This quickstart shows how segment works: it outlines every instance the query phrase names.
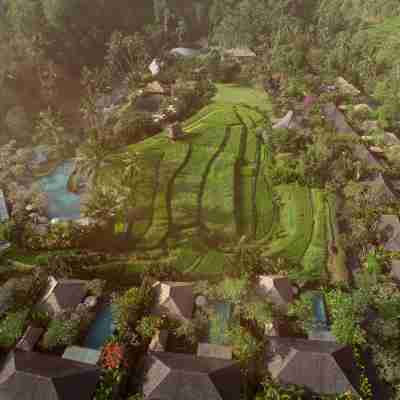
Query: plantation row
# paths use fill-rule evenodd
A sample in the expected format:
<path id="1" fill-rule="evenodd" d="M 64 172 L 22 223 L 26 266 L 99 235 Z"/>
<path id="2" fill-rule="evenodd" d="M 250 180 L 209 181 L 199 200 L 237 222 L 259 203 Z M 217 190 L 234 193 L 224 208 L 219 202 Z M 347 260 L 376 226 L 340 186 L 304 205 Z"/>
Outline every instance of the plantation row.
<path id="1" fill-rule="evenodd" d="M 269 174 L 271 156 L 266 148 L 263 138 L 256 134 L 257 127 L 263 125 L 263 112 L 254 101 L 255 97 L 247 105 L 227 101 L 234 93 L 238 99 L 249 98 L 249 89 L 220 86 L 215 101 L 184 123 L 185 138 L 173 142 L 163 133 L 127 148 L 131 154 L 139 154 L 140 174 L 132 179 L 135 194 L 132 198 L 132 208 L 123 215 L 119 215 L 115 230 L 117 236 L 128 238 L 137 249 L 175 248 L 177 257 L 176 264 L 179 270 L 191 273 L 217 274 L 232 267 L 225 253 L 225 248 L 234 247 L 243 236 L 261 246 L 266 256 L 281 256 L 295 263 L 301 263 L 308 276 L 327 275 L 326 265 L 338 264 L 329 257 L 328 242 L 341 249 L 335 238 L 335 225 L 334 200 L 325 198 L 323 192 L 298 185 L 283 185 L 273 188 Z M 120 174 L 123 163 L 115 156 L 111 167 L 102 172 L 102 179 L 111 180 Z"/>

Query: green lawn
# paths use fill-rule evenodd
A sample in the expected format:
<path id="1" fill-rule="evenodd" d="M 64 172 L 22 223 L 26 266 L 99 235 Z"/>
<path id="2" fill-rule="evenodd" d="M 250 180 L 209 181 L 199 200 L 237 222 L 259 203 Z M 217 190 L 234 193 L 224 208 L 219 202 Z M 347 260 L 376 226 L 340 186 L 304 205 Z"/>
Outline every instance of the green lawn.
<path id="1" fill-rule="evenodd" d="M 313 232 L 310 244 L 304 255 L 302 262 L 305 274 L 309 278 L 313 278 L 318 279 L 325 276 L 326 278 L 326 268 L 328 255 L 327 244 L 327 227 L 326 225 L 327 205 L 325 193 L 321 190 L 317 189 L 312 189 L 312 200 L 314 215 L 314 223 Z"/>
<path id="2" fill-rule="evenodd" d="M 265 256 L 282 256 L 294 262 L 300 262 L 310 243 L 313 229 L 313 213 L 311 199 L 311 193 L 310 189 L 296 184 L 290 185 L 282 185 L 276 188 L 282 202 L 282 206 L 280 210 L 279 227 L 279 236 L 268 245 L 265 251 Z"/>
<path id="3" fill-rule="evenodd" d="M 179 247 L 187 229 L 198 229 L 223 246 L 235 244 L 244 235 L 262 242 L 268 255 L 281 255 L 298 262 L 306 255 L 305 265 L 310 268 L 314 252 L 318 248 L 325 225 L 319 219 L 326 221 L 322 211 L 318 209 L 313 220 L 313 207 L 311 191 L 307 188 L 296 185 L 289 185 L 273 188 L 269 179 L 270 155 L 262 140 L 256 136 L 256 128 L 263 125 L 264 113 L 270 111 L 270 104 L 266 94 L 253 88 L 234 85 L 217 85 L 218 92 L 210 104 L 183 123 L 185 138 L 175 142 L 170 141 L 163 132 L 142 142 L 128 147 L 126 151 L 142 154 L 144 159 L 150 154 L 150 158 L 143 163 L 143 184 L 138 189 L 144 193 L 131 212 L 135 217 L 133 227 L 132 238 L 143 247 L 158 246 L 165 239 L 171 245 Z M 186 249 L 178 255 L 177 269 L 191 273 L 219 273 L 232 267 L 222 251 L 215 249 L 204 249 L 202 253 Z M 272 202 L 275 189 L 282 199 L 281 210 Z M 106 173 L 114 176 L 117 172 L 110 167 Z M 313 225 L 317 226 L 317 232 L 313 233 Z"/>
<path id="4" fill-rule="evenodd" d="M 236 104 L 241 103 L 251 107 L 256 107 L 263 111 L 271 111 L 271 104 L 267 94 L 261 90 L 257 90 L 251 87 L 246 87 L 240 86 L 236 84 L 217 84 L 217 93 L 213 100 L 214 103 L 231 103 Z"/>
<path id="5" fill-rule="evenodd" d="M 327 197 L 327 201 L 328 211 L 326 221 L 328 228 L 328 242 L 330 247 L 333 243 L 337 249 L 337 254 L 332 253 L 330 254 L 327 266 L 330 277 L 333 282 L 340 282 L 347 281 L 350 279 L 348 270 L 346 264 L 346 255 L 341 242 L 337 221 L 336 210 L 336 198 L 333 194 Z"/>

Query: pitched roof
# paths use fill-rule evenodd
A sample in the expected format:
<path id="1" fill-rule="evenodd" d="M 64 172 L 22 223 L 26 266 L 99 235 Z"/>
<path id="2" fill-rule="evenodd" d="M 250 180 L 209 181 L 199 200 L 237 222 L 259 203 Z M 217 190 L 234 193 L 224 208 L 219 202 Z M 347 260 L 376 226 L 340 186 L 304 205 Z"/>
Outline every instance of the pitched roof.
<path id="1" fill-rule="evenodd" d="M 11 243 L 7 241 L 1 240 L 0 241 L 0 253 L 4 252 L 5 251 L 10 247 L 11 247 Z"/>
<path id="2" fill-rule="evenodd" d="M 238 363 L 232 361 L 206 357 L 198 357 L 188 354 L 169 353 L 165 352 L 151 353 L 147 356 L 145 371 L 146 374 L 143 386 L 143 391 L 145 399 L 182 400 L 239 400 L 241 387 L 241 373 Z"/>
<path id="3" fill-rule="evenodd" d="M 158 81 L 153 81 L 149 83 L 148 83 L 144 89 L 144 92 L 148 94 L 166 94 L 169 90 L 169 88 L 165 86 L 161 83 Z"/>
<path id="4" fill-rule="evenodd" d="M 238 48 L 233 48 L 225 50 L 225 53 L 232 56 L 237 57 L 255 57 L 256 55 L 250 48 L 246 47 L 236 47 Z"/>
<path id="5" fill-rule="evenodd" d="M 332 103 L 329 103 L 323 106 L 323 112 L 327 120 L 331 122 L 338 133 L 346 134 L 358 141 L 359 137 L 347 122 L 345 117 L 341 111 Z M 368 167 L 381 168 L 381 164 L 367 149 L 363 144 L 357 143 L 353 145 L 354 151 L 355 156 Z"/>
<path id="6" fill-rule="evenodd" d="M 278 306 L 284 306 L 293 301 L 293 296 L 294 296 L 291 284 L 288 278 L 284 276 L 274 275 L 263 275 L 259 277 L 258 291 L 259 293 L 268 297 L 272 303 Z"/>
<path id="7" fill-rule="evenodd" d="M 0 399 L 5 400 L 90 400 L 93 394 L 100 375 L 100 369 L 91 365 L 64 359 L 54 356 L 50 356 L 34 352 L 17 351 L 8 354 L 4 365 L 0 373 Z"/>
<path id="8" fill-rule="evenodd" d="M 397 280 L 400 281 L 400 260 L 396 259 L 391 261 L 391 276 Z"/>
<path id="9" fill-rule="evenodd" d="M 15 348 L 26 351 L 32 351 L 34 347 L 37 343 L 44 332 L 44 329 L 39 327 L 29 326 L 26 330 L 23 336 L 17 344 Z"/>
<path id="10" fill-rule="evenodd" d="M 175 48 L 171 49 L 169 53 L 178 56 L 189 57 L 193 57 L 198 56 L 204 53 L 204 50 L 200 49 L 187 48 L 181 47 L 177 47 L 179 48 Z"/>
<path id="11" fill-rule="evenodd" d="M 397 215 L 392 215 L 386 214 L 381 216 L 379 222 L 378 227 L 378 231 L 383 234 L 384 238 L 384 248 L 389 251 L 400 251 L 400 223 L 399 219 Z"/>
<path id="12" fill-rule="evenodd" d="M 57 283 L 52 292 L 47 298 L 39 307 L 51 313 L 58 313 L 64 310 L 72 308 L 73 310 L 83 300 L 87 292 L 86 285 L 87 282 L 83 280 L 71 279 L 60 279 Z"/>
<path id="13" fill-rule="evenodd" d="M 387 184 L 382 174 L 380 172 L 376 177 L 371 180 L 368 180 L 363 183 L 370 188 L 371 195 L 376 203 L 384 203 L 388 201 L 391 202 L 398 200 L 396 196 L 389 186 Z"/>
<path id="14" fill-rule="evenodd" d="M 165 314 L 176 319 L 190 319 L 192 316 L 194 305 L 194 301 L 193 284 L 186 282 L 156 282 L 153 286 L 156 296 L 156 302 L 153 308 L 152 313 L 159 315 Z"/>
<path id="15" fill-rule="evenodd" d="M 267 367 L 273 378 L 278 380 L 284 384 L 293 384 L 305 386 L 315 393 L 322 394 L 331 394 L 342 393 L 349 390 L 357 394 L 355 387 L 358 383 L 358 371 L 353 358 L 351 348 L 334 342 L 293 338 L 289 338 L 269 337 L 270 347 L 267 353 Z"/>

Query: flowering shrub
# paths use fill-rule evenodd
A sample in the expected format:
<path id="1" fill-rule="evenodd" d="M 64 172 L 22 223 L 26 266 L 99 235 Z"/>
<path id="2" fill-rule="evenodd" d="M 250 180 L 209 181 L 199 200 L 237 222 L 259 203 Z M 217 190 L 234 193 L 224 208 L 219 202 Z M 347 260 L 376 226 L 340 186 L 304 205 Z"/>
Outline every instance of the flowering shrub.
<path id="1" fill-rule="evenodd" d="M 113 399 L 123 376 L 124 368 L 127 368 L 128 364 L 124 357 L 124 351 L 122 345 L 113 338 L 103 347 L 101 362 L 101 367 L 104 369 L 95 393 L 94 400 L 108 400 Z"/>
<path id="2" fill-rule="evenodd" d="M 124 353 L 122 345 L 118 343 L 110 342 L 104 346 L 101 360 L 101 364 L 104 369 L 118 369 L 122 367 L 127 367 L 127 363 L 124 359 Z"/>

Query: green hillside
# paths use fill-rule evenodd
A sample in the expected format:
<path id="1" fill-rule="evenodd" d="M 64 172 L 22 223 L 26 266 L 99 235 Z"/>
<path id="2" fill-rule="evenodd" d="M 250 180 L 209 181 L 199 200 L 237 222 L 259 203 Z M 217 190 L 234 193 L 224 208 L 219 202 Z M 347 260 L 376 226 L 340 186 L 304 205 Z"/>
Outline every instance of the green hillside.
<path id="1" fill-rule="evenodd" d="M 262 137 L 256 135 L 256 128 L 263 126 L 266 115 L 270 112 L 268 98 L 264 93 L 255 89 L 233 85 L 217 85 L 218 91 L 212 102 L 183 123 L 184 138 L 176 141 L 170 140 L 164 132 L 126 149 L 124 154 L 140 154 L 140 179 L 135 181 L 137 195 L 131 210 L 120 216 L 116 224 L 115 235 L 121 234 L 132 243 L 132 247 L 140 251 L 172 246 L 176 248 L 176 266 L 179 270 L 192 274 L 221 274 L 234 267 L 226 250 L 231 248 L 244 236 L 260 245 L 267 256 L 281 256 L 298 263 L 302 262 L 306 270 L 321 274 L 325 269 L 327 254 L 326 210 L 322 194 L 298 185 L 284 185 L 274 188 L 269 178 L 270 156 Z M 121 173 L 122 164 L 118 160 L 118 155 L 114 155 L 111 164 L 100 174 L 104 183 Z M 273 199 L 277 196 L 280 200 L 278 206 Z"/>

